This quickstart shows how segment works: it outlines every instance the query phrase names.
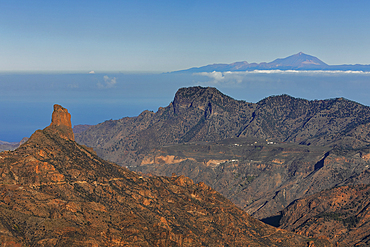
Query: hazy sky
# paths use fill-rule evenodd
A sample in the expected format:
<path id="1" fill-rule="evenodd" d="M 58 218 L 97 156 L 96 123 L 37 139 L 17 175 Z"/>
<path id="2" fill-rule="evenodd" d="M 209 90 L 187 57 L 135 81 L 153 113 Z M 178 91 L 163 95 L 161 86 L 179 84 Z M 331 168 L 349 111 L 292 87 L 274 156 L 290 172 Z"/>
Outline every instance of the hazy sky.
<path id="1" fill-rule="evenodd" d="M 0 0 L 0 71 L 161 71 L 171 71 L 214 63 L 229 63 L 238 61 L 259 62 L 268 62 L 300 52 L 316 56 L 328 64 L 370 64 L 370 51 L 369 47 L 370 33 L 370 0 L 349 1 L 345 0 L 327 1 L 306 0 L 276 1 L 278 0 L 242 1 L 146 1 L 142 0 L 132 1 L 115 0 L 101 1 L 94 0 L 84 1 Z"/>

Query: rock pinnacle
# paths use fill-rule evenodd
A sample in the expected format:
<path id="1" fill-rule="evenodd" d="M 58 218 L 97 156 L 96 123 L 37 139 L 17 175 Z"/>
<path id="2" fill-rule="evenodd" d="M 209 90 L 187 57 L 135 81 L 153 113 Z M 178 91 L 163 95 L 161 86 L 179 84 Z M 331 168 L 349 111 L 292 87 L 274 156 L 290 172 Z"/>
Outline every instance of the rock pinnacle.
<path id="1" fill-rule="evenodd" d="M 74 140 L 74 136 L 72 128 L 71 119 L 71 115 L 66 108 L 64 108 L 61 106 L 57 104 L 54 105 L 54 110 L 52 114 L 52 121 L 49 127 L 47 128 L 54 129 L 58 129 L 58 131 L 63 138 L 67 139 Z"/>
<path id="2" fill-rule="evenodd" d="M 54 106 L 54 110 L 52 114 L 52 123 L 50 124 L 58 126 L 63 125 L 72 128 L 71 121 L 71 116 L 67 109 L 62 107 L 62 106 L 55 104 Z"/>

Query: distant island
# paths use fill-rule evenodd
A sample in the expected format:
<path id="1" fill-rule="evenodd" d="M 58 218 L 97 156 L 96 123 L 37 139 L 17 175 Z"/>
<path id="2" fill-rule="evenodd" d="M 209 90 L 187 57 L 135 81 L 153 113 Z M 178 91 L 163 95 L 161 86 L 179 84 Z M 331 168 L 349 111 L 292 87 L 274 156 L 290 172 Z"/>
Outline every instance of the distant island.
<path id="1" fill-rule="evenodd" d="M 280 58 L 268 63 L 264 62 L 260 63 L 249 63 L 245 61 L 228 64 L 213 64 L 200 67 L 194 67 L 189 69 L 176 71 L 170 73 L 190 73 L 211 72 L 216 71 L 220 72 L 233 71 L 242 71 L 265 70 L 324 70 L 333 71 L 337 70 L 342 71 L 370 71 L 370 65 L 363 65 L 359 64 L 351 65 L 329 65 L 322 61 L 316 57 L 299 52 L 299 53 L 289 56 L 285 58 Z"/>

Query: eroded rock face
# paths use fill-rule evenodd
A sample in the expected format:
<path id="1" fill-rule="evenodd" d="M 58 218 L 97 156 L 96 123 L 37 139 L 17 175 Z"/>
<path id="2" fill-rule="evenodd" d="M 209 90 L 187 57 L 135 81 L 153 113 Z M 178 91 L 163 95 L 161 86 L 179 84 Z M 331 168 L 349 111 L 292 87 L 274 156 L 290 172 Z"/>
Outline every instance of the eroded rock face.
<path id="1" fill-rule="evenodd" d="M 204 183 L 194 184 L 192 180 L 184 176 L 160 177 L 156 176 L 146 177 L 102 159 L 85 147 L 78 144 L 65 136 L 71 128 L 65 125 L 55 125 L 54 120 L 51 125 L 43 130 L 36 131 L 27 142 L 14 151 L 0 152 L 0 243 L 5 246 L 216 246 L 307 246 L 315 242 L 313 246 L 330 246 L 330 243 L 320 240 L 313 240 L 279 229 L 267 225 L 251 217 Z M 55 120 L 69 115 L 63 110 L 59 116 L 57 107 Z"/>
<path id="2" fill-rule="evenodd" d="M 142 159 L 154 147 L 200 141 L 206 141 L 210 142 L 237 137 L 253 138 L 308 145 L 353 148 L 365 147 L 370 144 L 370 107 L 343 99 L 315 100 L 311 101 L 291 97 L 287 95 L 272 96 L 255 103 L 235 100 L 223 94 L 214 88 L 192 87 L 178 89 L 173 101 L 166 108 L 159 108 L 156 113 L 145 111 L 137 117 L 129 117 L 118 120 L 111 120 L 91 127 L 87 130 L 76 135 L 76 142 L 92 147 L 104 158 L 120 164 L 136 166 L 140 164 Z"/>
<path id="3" fill-rule="evenodd" d="M 261 220 L 279 215 L 282 210 L 295 200 L 339 185 L 360 184 L 370 184 L 370 148 L 365 148 L 353 150 L 331 150 L 326 147 L 309 146 L 286 143 L 269 144 L 264 140 L 259 140 L 256 144 L 254 140 L 239 138 L 234 138 L 213 143 L 209 142 L 199 142 L 183 145 L 171 145 L 153 149 L 150 155 L 146 156 L 143 160 L 152 162 L 143 163 L 139 166 L 130 168 L 145 173 L 169 176 L 173 173 L 190 177 L 195 183 L 203 182 L 215 189 L 252 216 Z"/>
<path id="4" fill-rule="evenodd" d="M 293 231 L 309 237 L 316 237 L 325 236 L 339 246 L 370 246 L 370 238 L 369 234 L 370 230 L 370 207 L 369 209 L 370 201 L 369 195 L 370 193 L 370 185 L 365 185 L 361 184 L 352 186 L 344 186 L 326 190 L 298 200 L 293 203 L 283 211 L 281 221 L 280 219 L 281 228 Z"/>
<path id="5" fill-rule="evenodd" d="M 71 140 L 75 140 L 74 138 L 74 134 L 72 128 L 71 120 L 71 116 L 67 109 L 62 107 L 62 106 L 55 104 L 54 106 L 54 110 L 52 114 L 52 121 L 49 127 L 48 128 L 50 129 L 57 130 L 61 136 L 63 138 Z"/>
<path id="6" fill-rule="evenodd" d="M 60 125 L 66 126 L 72 128 L 71 121 L 71 116 L 67 109 L 62 107 L 62 106 L 55 104 L 54 106 L 54 110 L 52 114 L 52 121 L 51 125 L 61 126 Z"/>

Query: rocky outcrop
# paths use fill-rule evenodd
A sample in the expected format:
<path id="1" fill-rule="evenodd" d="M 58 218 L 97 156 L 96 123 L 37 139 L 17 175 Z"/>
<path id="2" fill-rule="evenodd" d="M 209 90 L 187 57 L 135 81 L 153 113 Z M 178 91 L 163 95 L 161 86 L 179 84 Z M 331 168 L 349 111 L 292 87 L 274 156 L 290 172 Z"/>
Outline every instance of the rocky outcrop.
<path id="1" fill-rule="evenodd" d="M 320 239 L 311 239 L 269 226 L 253 218 L 234 205 L 227 199 L 204 183 L 194 184 L 192 180 L 184 176 L 159 177 L 155 176 L 146 177 L 100 158 L 93 152 L 83 146 L 79 145 L 66 135 L 70 127 L 64 121 L 68 116 L 62 108 L 61 115 L 56 114 L 56 120 L 60 116 L 63 121 L 55 120 L 61 125 L 53 124 L 43 130 L 36 131 L 27 142 L 14 151 L 0 152 L 0 241 L 5 246 L 219 246 L 331 246 L 327 241 Z"/>
<path id="2" fill-rule="evenodd" d="M 282 213 L 280 224 L 281 228 L 290 230 L 308 237 L 317 237 L 324 236 L 328 238 L 335 244 L 339 246 L 370 246 L 370 238 L 369 234 L 370 230 L 370 201 L 369 197 L 370 191 L 370 185 L 359 185 L 352 186 L 344 186 L 326 190 L 298 200 L 287 207 Z"/>
<path id="3" fill-rule="evenodd" d="M 71 116 L 69 112 L 68 114 L 68 110 L 59 105 L 55 104 L 54 106 L 54 110 L 52 114 L 52 120 L 51 125 L 58 126 L 65 126 L 67 127 L 72 128 L 71 120 Z"/>
<path id="4" fill-rule="evenodd" d="M 52 114 L 52 121 L 49 127 L 48 128 L 53 131 L 58 131 L 60 136 L 63 138 L 71 140 L 75 140 L 74 134 L 72 128 L 71 120 L 71 116 L 67 109 L 66 109 L 59 105 L 55 104 L 54 106 L 54 110 Z"/>

